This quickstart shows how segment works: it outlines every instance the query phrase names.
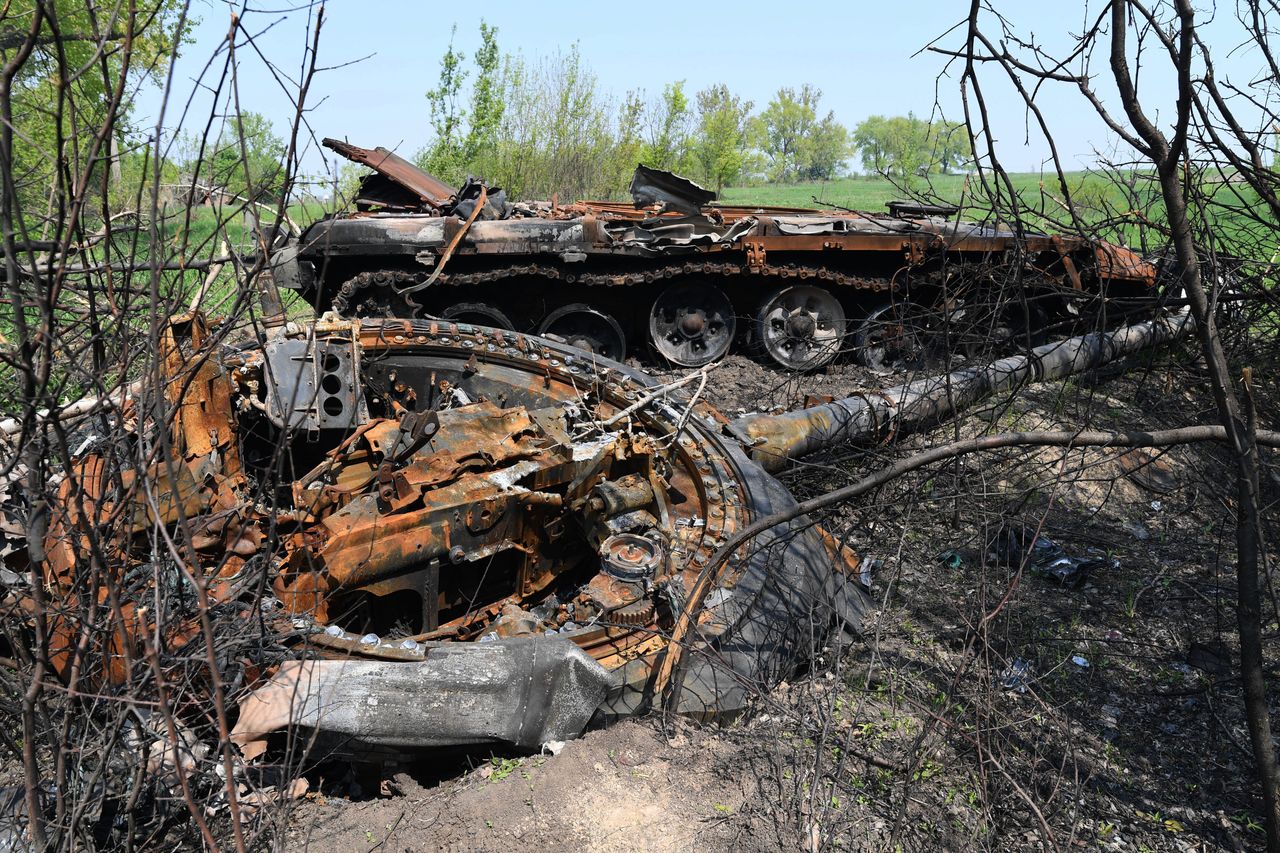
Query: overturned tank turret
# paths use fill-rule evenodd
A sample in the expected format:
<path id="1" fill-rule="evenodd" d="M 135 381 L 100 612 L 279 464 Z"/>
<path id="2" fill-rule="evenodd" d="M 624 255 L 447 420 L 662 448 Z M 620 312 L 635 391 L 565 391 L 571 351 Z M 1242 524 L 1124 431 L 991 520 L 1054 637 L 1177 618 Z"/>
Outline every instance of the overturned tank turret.
<path id="1" fill-rule="evenodd" d="M 589 722 L 635 712 L 661 701 L 656 665 L 699 574 L 734 531 L 795 501 L 722 432 L 723 419 L 704 405 L 690 406 L 637 371 L 553 341 L 464 324 L 414 320 L 322 320 L 278 327 L 244 346 L 220 346 L 198 314 L 172 320 L 164 337 L 163 370 L 119 408 L 121 441 L 80 455 L 64 482 L 45 543 L 44 589 L 59 604 L 50 623 L 50 655 L 61 676 L 89 673 L 106 690 L 150 673 L 145 647 L 158 642 L 175 667 L 200 657 L 203 613 L 217 613 L 217 630 L 265 636 L 242 658 L 224 648 L 222 680 L 246 689 L 232 736 L 249 757 L 259 753 L 278 729 L 313 730 L 333 749 L 367 759 L 447 746 L 500 743 L 529 747 L 578 735 Z M 696 602 L 697 651 L 683 658 L 677 711 L 702 718 L 736 713 L 750 695 L 795 671 L 819 636 L 833 628 L 858 629 L 866 607 L 854 555 L 811 526 L 754 541 L 714 578 L 714 592 Z M 108 474 L 121 443 L 172 447 L 173 456 L 130 478 Z M 95 608 L 107 608 L 118 631 L 85 634 Z"/>
<path id="2" fill-rule="evenodd" d="M 1105 312 L 1112 318 L 1149 307 L 1154 297 L 1156 270 L 1127 248 L 1077 237 L 1016 233 L 1005 227 L 963 222 L 954 208 L 893 201 L 887 215 L 852 211 L 741 207 L 714 204 L 715 194 L 677 176 L 639 166 L 631 186 L 634 204 L 603 202 L 509 202 L 502 192 L 473 181 L 456 191 L 389 151 L 325 139 L 326 146 L 375 171 L 363 178 L 352 214 L 330 216 L 310 226 L 275 262 L 276 282 L 299 291 L 319 311 L 333 310 L 346 317 L 442 318 L 552 337 L 618 361 L 631 352 L 688 368 L 708 364 L 736 347 L 751 347 L 785 369 L 816 369 L 849 350 L 873 367 L 911 357 L 943 333 L 949 346 L 1034 341 L 1048 327 L 1064 328 Z M 1012 281 L 1014 292 L 996 292 Z"/>

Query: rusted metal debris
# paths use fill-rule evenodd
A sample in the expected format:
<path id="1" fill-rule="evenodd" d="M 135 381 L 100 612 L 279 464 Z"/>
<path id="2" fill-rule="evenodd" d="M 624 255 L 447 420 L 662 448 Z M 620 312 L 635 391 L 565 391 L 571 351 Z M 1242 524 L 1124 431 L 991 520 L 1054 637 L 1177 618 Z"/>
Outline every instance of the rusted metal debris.
<path id="1" fill-rule="evenodd" d="M 712 204 L 716 195 L 677 175 L 638 166 L 631 187 L 634 203 L 583 201 L 572 204 L 507 201 L 500 190 L 490 189 L 480 217 L 472 217 L 479 186 L 474 180 L 457 192 L 390 152 L 325 140 L 332 149 L 377 171 L 362 180 L 354 214 L 329 216 L 309 227 L 273 265 L 277 283 L 298 290 L 319 311 L 334 310 L 346 317 L 437 317 L 556 337 L 613 357 L 653 351 L 660 359 L 689 368 L 708 364 L 748 339 L 784 368 L 805 370 L 825 365 L 843 351 L 854 350 L 871 366 L 881 366 L 887 339 L 905 324 L 926 337 L 964 324 L 985 337 L 1000 328 L 1006 338 L 1099 316 L 1117 317 L 1153 305 L 1156 269 L 1126 247 L 1070 236 L 1016 233 L 1010 227 L 962 221 L 956 208 L 892 201 L 888 214 Z"/>
<path id="2" fill-rule="evenodd" d="M 427 210 L 439 212 L 452 206 L 456 199 L 455 189 L 419 169 L 393 152 L 385 148 L 365 149 L 339 140 L 325 138 L 322 144 L 346 158 L 375 170 L 377 178 L 367 178 L 361 182 L 359 194 L 355 202 L 359 208 L 379 208 L 397 210 Z"/>
<path id="3" fill-rule="evenodd" d="M 52 602 L 50 656 L 60 676 L 75 671 L 109 691 L 149 665 L 144 649 L 160 644 L 182 660 L 201 657 L 200 611 L 183 591 L 194 583 L 219 613 L 230 607 L 285 654 L 237 662 L 251 691 L 231 735 L 249 758 L 261 752 L 271 731 L 311 729 L 331 748 L 364 760 L 449 745 L 508 743 L 526 747 L 576 736 L 592 719 L 605 720 L 651 706 L 660 689 L 652 677 L 691 586 L 718 546 L 758 515 L 792 503 L 789 495 L 724 436 L 721 417 L 702 404 L 691 411 L 641 373 L 556 343 L 500 330 L 431 321 L 323 319 L 271 328 L 255 343 L 218 347 L 200 314 L 174 317 L 163 334 L 162 371 L 111 411 L 124 441 L 172 445 L 174 457 L 117 477 L 104 450 L 81 454 L 63 478 L 46 542 L 43 585 Z M 813 633 L 836 623 L 858 628 L 866 605 L 856 582 L 858 559 L 832 538 L 809 528 L 755 542 L 721 575 L 695 620 L 703 654 L 687 656 L 679 712 L 704 717 L 735 713 L 750 694 L 792 671 L 809 650 Z M 148 542 L 162 529 L 180 561 L 159 564 Z M 85 622 L 96 609 L 108 614 L 111 630 Z M 156 608 L 162 588 L 186 604 Z M 19 584 L 7 590 L 12 601 L 33 609 Z"/>

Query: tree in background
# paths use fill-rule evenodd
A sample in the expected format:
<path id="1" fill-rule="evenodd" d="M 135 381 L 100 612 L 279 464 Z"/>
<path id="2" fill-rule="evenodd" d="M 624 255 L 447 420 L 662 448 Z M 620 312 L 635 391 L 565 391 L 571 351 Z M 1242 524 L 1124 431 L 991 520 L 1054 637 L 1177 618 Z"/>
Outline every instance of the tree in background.
<path id="1" fill-rule="evenodd" d="M 277 201 L 280 197 L 285 180 L 284 167 L 285 145 L 276 134 L 269 119 L 259 113 L 244 112 L 230 121 L 218 139 L 211 153 L 206 152 L 205 174 L 201 174 L 200 167 L 194 167 L 192 173 L 194 182 L 199 185 L 212 185 L 246 201 Z"/>
<path id="2" fill-rule="evenodd" d="M 840 168 L 851 153 L 850 135 L 846 127 L 835 120 L 834 113 L 830 111 L 824 118 L 815 123 L 802 145 L 802 149 L 805 153 L 805 165 L 802 176 L 811 180 L 829 180 L 837 176 Z"/>
<path id="3" fill-rule="evenodd" d="M 725 84 L 718 84 L 697 93 L 698 123 L 692 146 L 691 157 L 697 177 L 714 188 L 717 193 L 738 179 L 747 171 L 753 160 L 748 146 L 751 101 L 746 101 L 733 94 Z"/>
<path id="4" fill-rule="evenodd" d="M 773 181 L 788 181 L 800 179 L 826 180 L 834 176 L 849 154 L 848 133 L 830 111 L 821 121 L 817 117 L 817 108 L 822 92 L 817 88 L 805 83 L 798 91 L 784 86 L 755 121 L 755 130 L 758 144 L 768 160 L 768 178 Z"/>
<path id="5" fill-rule="evenodd" d="M 162 80 L 174 51 L 183 42 L 191 22 L 185 18 L 181 0 L 141 0 L 131 10 L 128 42 L 87 4 L 73 0 L 48 0 L 40 4 L 39 36 L 33 40 L 30 55 L 15 66 L 13 79 L 7 84 L 12 95 L 10 124 L 23 127 L 14 137 L 14 189 L 25 201 L 46 196 L 57 182 L 52 171 L 67 161 L 66 149 L 90 150 L 100 144 L 86 138 L 74 138 L 71 128 L 101 127 L 109 117 L 110 134 L 88 166 L 92 174 L 77 177 L 98 188 L 93 197 L 105 197 L 102 186 L 109 186 L 111 194 L 129 195 L 118 181 L 110 185 L 108 165 L 119 151 L 127 149 L 132 118 L 132 93 L 143 79 Z M 26 27 L 6 33 L 6 39 L 20 45 Z M 70 102 L 80 111 L 73 123 L 66 113 Z M 6 62 L 13 58 L 13 46 L 2 48 Z M 78 69 L 74 74 L 64 75 L 60 68 Z"/>
<path id="6" fill-rule="evenodd" d="M 108 184 L 108 208 L 114 214 L 142 208 L 148 199 L 142 197 L 147 194 L 158 172 L 159 184 L 176 186 L 182 183 L 178 165 L 168 158 L 156 164 L 154 148 L 145 140 L 126 139 L 120 144 L 114 159 L 114 174 Z"/>
<path id="7" fill-rule="evenodd" d="M 464 112 L 460 102 L 460 92 L 468 72 L 462 67 L 465 57 L 453 48 L 453 37 L 457 33 L 454 25 L 449 45 L 441 59 L 440 77 L 438 85 L 426 93 L 433 132 L 433 142 L 418 154 L 417 161 L 422 168 L 447 180 L 456 180 L 456 173 L 461 165 L 463 157 L 462 127 Z"/>
<path id="8" fill-rule="evenodd" d="M 969 136 L 964 126 L 941 121 L 928 122 L 909 114 L 904 117 L 871 116 L 855 127 L 852 144 L 860 154 L 865 168 L 870 172 L 904 179 L 935 172 L 946 174 L 965 165 L 971 158 Z"/>
<path id="9" fill-rule="evenodd" d="M 483 176 L 493 184 L 503 186 L 515 197 L 549 197 L 555 193 L 565 197 L 608 196 L 620 191 L 614 177 L 620 170 L 609 160 L 617 155 L 616 115 L 613 103 L 599 91 L 596 77 L 583 62 L 576 45 L 567 52 L 560 52 L 531 64 L 522 57 L 508 56 L 504 65 L 503 89 L 506 106 L 495 163 Z M 637 151 L 631 150 L 626 156 L 633 160 Z"/>
<path id="10" fill-rule="evenodd" d="M 690 152 L 693 141 L 690 127 L 692 119 L 691 104 L 684 91 L 684 80 L 665 85 L 660 100 L 648 108 L 649 141 L 643 150 L 642 159 L 645 164 L 653 168 L 678 172 L 687 171 L 690 165 Z M 644 117 L 638 114 L 635 119 L 639 121 Z"/>
<path id="11" fill-rule="evenodd" d="M 802 142 L 815 120 L 815 107 L 821 92 L 806 84 L 797 92 L 789 87 L 780 88 L 776 96 L 754 122 L 754 130 L 757 142 L 768 160 L 767 179 L 777 182 L 796 179 L 802 171 Z"/>
<path id="12" fill-rule="evenodd" d="M 505 110 L 505 102 L 501 76 L 501 55 L 496 40 L 497 28 L 480 21 L 481 44 L 473 56 L 476 69 L 476 77 L 472 89 L 468 131 L 462 147 L 462 159 L 468 165 L 489 162 L 496 152 L 499 134 Z"/>
<path id="13" fill-rule="evenodd" d="M 852 142 L 855 150 L 860 154 L 863 165 L 869 172 L 880 175 L 888 174 L 891 166 L 889 120 L 879 115 L 873 115 L 864 120 L 855 127 Z"/>
<path id="14" fill-rule="evenodd" d="M 433 133 L 433 141 L 416 156 L 417 163 L 425 170 L 450 183 L 461 184 L 469 174 L 487 175 L 495 167 L 508 96 L 503 77 L 503 58 L 497 42 L 498 29 L 482 21 L 479 27 L 481 43 L 472 57 L 475 77 L 470 89 L 470 109 L 464 108 L 462 90 L 469 73 L 463 66 L 466 56 L 453 48 L 453 38 L 441 59 L 438 85 L 426 93 Z"/>
<path id="15" fill-rule="evenodd" d="M 611 153 L 606 159 L 608 174 L 604 176 L 606 187 L 619 187 L 628 184 L 636 163 L 646 159 L 647 146 L 642 140 L 641 131 L 645 109 L 641 94 L 636 90 L 627 93 L 617 112 L 615 138 Z M 683 152 L 676 151 L 667 155 L 675 158 L 678 164 L 686 157 Z"/>
<path id="16" fill-rule="evenodd" d="M 480 45 L 466 68 L 467 57 L 451 43 L 441 58 L 439 83 L 427 93 L 433 139 L 417 156 L 418 165 L 449 183 L 459 184 L 470 174 L 506 189 L 514 197 L 615 198 L 624 196 L 635 163 L 694 176 L 717 190 L 762 172 L 773 181 L 828 180 L 838 175 L 851 151 L 850 134 L 831 112 L 819 117 L 820 90 L 812 86 L 781 89 L 762 114 L 752 119 L 752 105 L 722 85 L 708 87 L 691 99 L 682 80 L 665 85 L 659 97 L 646 105 L 642 91 L 631 91 L 619 100 L 602 91 L 575 45 L 570 51 L 532 60 L 500 52 L 496 28 L 480 24 Z"/>

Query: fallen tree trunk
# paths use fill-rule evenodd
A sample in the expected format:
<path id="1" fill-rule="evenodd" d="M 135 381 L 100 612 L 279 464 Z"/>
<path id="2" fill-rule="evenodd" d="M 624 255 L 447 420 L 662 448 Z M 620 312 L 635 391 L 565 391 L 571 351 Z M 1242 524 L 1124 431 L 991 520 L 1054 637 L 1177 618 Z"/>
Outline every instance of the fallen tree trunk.
<path id="1" fill-rule="evenodd" d="M 815 407 L 779 415 L 754 414 L 735 419 L 727 429 L 747 445 L 753 458 L 769 471 L 777 471 L 792 460 L 847 443 L 868 442 L 943 421 L 994 394 L 1014 391 L 1030 383 L 1063 378 L 1092 369 L 1173 339 L 1192 330 L 1194 325 L 1186 311 L 1107 332 L 1096 332 L 1042 345 L 1023 355 L 1007 357 L 983 366 L 972 366 L 880 391 L 870 391 Z"/>

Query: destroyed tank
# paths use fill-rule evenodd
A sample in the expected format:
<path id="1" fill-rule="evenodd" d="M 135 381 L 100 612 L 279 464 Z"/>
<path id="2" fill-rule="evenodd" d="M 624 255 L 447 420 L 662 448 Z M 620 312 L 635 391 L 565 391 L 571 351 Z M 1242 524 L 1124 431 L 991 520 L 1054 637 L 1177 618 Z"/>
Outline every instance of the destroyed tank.
<path id="1" fill-rule="evenodd" d="M 638 166 L 630 188 L 634 204 L 603 202 L 508 202 L 503 192 L 473 180 L 456 190 L 384 148 L 367 149 L 326 138 L 324 145 L 374 170 L 361 180 L 354 213 L 329 216 L 313 224 L 275 257 L 276 283 L 296 290 L 320 312 L 333 310 L 343 317 L 440 318 L 547 336 L 614 360 L 646 352 L 679 367 L 703 367 L 739 344 L 790 370 L 817 369 L 848 350 L 873 367 L 918 356 L 942 335 L 949 349 L 1012 340 L 1034 343 L 1049 328 L 1063 329 L 1098 314 L 1104 302 L 1126 310 L 1151 306 L 1156 270 L 1128 248 L 1069 236 L 1019 235 L 1008 229 L 959 221 L 954 208 L 891 201 L 887 215 L 844 211 L 715 205 L 715 194 L 673 174 Z M 997 298 L 997 282 L 1016 282 L 1016 292 Z"/>
<path id="2" fill-rule="evenodd" d="M 753 695 L 793 675 L 827 641 L 859 633 L 874 604 L 862 587 L 872 565 L 824 530 L 770 473 L 794 460 L 928 424 L 1002 389 L 1085 370 L 1175 337 L 1190 327 L 1184 315 L 1048 344 L 1028 353 L 781 415 L 753 414 L 729 421 L 679 380 L 663 385 L 641 370 L 556 341 L 468 323 L 419 319 L 323 319 L 297 324 L 275 315 L 248 340 L 232 344 L 198 314 L 174 317 L 160 329 L 157 367 L 124 393 L 65 407 L 68 430 L 109 431 L 110 439 L 86 441 L 57 479 L 42 547 L 5 540 L 12 562 L 40 553 L 41 595 L 52 603 L 45 641 L 53 671 L 80 686 L 114 690 L 155 682 L 144 648 L 160 648 L 153 665 L 191 683 L 188 699 L 216 682 L 191 665 L 216 646 L 222 685 L 238 685 L 230 737 L 252 763 L 282 730 L 313 732 L 324 753 L 375 763 L 435 749 L 503 743 L 531 749 L 580 734 L 587 725 L 661 706 L 702 720 L 741 713 Z M 41 613 L 26 575 L 11 573 L 3 590 L 17 613 Z M 16 520 L 25 512 L 11 495 L 3 511 Z M 156 446 L 167 455 L 135 454 Z"/>

